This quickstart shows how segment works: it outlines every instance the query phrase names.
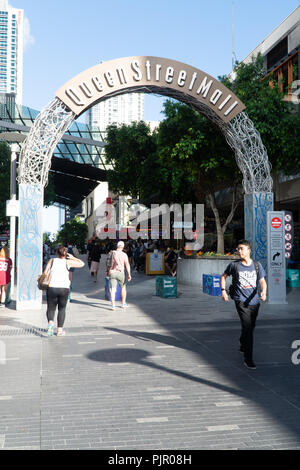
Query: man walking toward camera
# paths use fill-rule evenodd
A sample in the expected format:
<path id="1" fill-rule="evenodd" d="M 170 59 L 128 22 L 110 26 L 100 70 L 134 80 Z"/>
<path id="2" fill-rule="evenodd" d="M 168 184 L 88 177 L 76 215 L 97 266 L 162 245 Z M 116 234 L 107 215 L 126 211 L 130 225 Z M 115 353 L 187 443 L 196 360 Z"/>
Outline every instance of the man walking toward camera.
<path id="1" fill-rule="evenodd" d="M 227 303 L 229 299 L 226 290 L 226 278 L 232 275 L 232 291 L 229 293 L 235 302 L 236 307 L 241 323 L 240 352 L 244 354 L 244 365 L 251 369 L 256 369 L 256 365 L 253 361 L 253 334 L 260 305 L 260 300 L 265 302 L 266 298 L 267 286 L 265 279 L 266 274 L 263 268 L 259 262 L 254 262 L 251 258 L 251 248 L 250 243 L 246 240 L 239 240 L 237 250 L 240 260 L 229 264 L 221 278 L 222 299 Z M 260 297 L 258 294 L 258 284 L 261 289 Z"/>
<path id="2" fill-rule="evenodd" d="M 126 268 L 128 275 L 128 282 L 132 281 L 131 280 L 131 273 L 130 266 L 127 254 L 123 252 L 124 246 L 124 241 L 119 241 L 117 245 L 117 251 L 112 251 L 111 256 L 110 267 L 108 264 L 108 270 L 107 275 L 109 275 L 111 287 L 110 293 L 111 295 L 111 301 L 112 309 L 115 310 L 115 298 L 117 283 L 118 283 L 121 289 L 122 305 L 123 309 L 124 308 L 128 307 L 126 300 L 126 296 L 125 269 Z"/>

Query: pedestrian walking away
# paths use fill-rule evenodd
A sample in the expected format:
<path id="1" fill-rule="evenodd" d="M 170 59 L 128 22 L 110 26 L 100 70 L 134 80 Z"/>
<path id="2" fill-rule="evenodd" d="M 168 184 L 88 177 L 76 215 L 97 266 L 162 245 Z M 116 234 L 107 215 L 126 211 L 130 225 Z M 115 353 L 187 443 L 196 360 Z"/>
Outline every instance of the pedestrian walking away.
<path id="1" fill-rule="evenodd" d="M 54 332 L 54 320 L 56 308 L 58 306 L 57 327 L 57 336 L 65 336 L 65 333 L 63 329 L 66 315 L 66 307 L 68 298 L 70 283 L 69 272 L 70 268 L 80 268 L 84 266 L 84 263 L 79 259 L 68 253 L 68 249 L 64 247 L 59 247 L 57 251 L 57 257 L 49 261 L 44 272 L 47 276 L 50 272 L 50 279 L 49 286 L 47 290 L 47 306 L 48 336 L 53 336 Z"/>
<path id="2" fill-rule="evenodd" d="M 226 278 L 232 275 L 232 284 L 229 291 L 230 296 L 235 302 L 236 309 L 240 319 L 241 323 L 240 352 L 244 354 L 244 366 L 254 370 L 256 366 L 253 360 L 253 336 L 260 305 L 260 301 L 266 301 L 267 285 L 265 280 L 266 274 L 261 264 L 251 259 L 251 246 L 249 241 L 243 239 L 238 242 L 237 251 L 241 260 L 230 263 L 225 270 L 221 278 L 222 298 L 226 303 L 229 299 L 226 289 Z M 259 286 L 261 291 L 259 296 Z"/>
<path id="3" fill-rule="evenodd" d="M 107 266 L 107 275 L 110 279 L 111 288 L 110 290 L 112 310 L 116 309 L 115 308 L 115 298 L 117 283 L 118 283 L 121 289 L 122 307 L 124 308 L 128 306 L 126 303 L 126 295 L 127 295 L 125 279 L 125 267 L 128 274 L 128 282 L 132 281 L 131 280 L 131 273 L 130 266 L 127 254 L 123 251 L 124 245 L 124 241 L 119 241 L 117 245 L 117 250 L 111 252 Z"/>
<path id="4" fill-rule="evenodd" d="M 11 278 L 10 274 L 12 266 L 12 261 L 9 256 L 9 250 L 7 246 L 5 246 L 1 248 L 0 253 L 0 306 L 1 308 L 5 308 L 5 304 L 7 303 L 7 295 L 9 284 L 10 284 Z"/>
<path id="5" fill-rule="evenodd" d="M 94 279 L 95 284 L 97 282 L 97 278 L 99 267 L 101 255 L 101 249 L 100 242 L 95 242 L 95 243 L 92 248 L 90 255 L 91 259 L 91 264 L 90 271 Z"/>

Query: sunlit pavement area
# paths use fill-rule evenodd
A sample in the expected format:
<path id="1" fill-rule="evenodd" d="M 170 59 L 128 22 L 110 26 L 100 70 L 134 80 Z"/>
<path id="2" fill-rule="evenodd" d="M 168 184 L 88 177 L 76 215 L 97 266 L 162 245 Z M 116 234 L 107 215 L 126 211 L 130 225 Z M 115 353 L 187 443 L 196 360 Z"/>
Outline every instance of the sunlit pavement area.
<path id="1" fill-rule="evenodd" d="M 155 295 L 155 278 L 134 271 L 132 281 L 128 286 L 128 309 L 122 309 L 118 301 L 116 311 L 110 310 L 110 303 L 105 299 L 103 259 L 98 280 L 95 284 L 86 267 L 74 273 L 72 301 L 68 306 L 64 337 L 46 337 L 46 302 L 40 312 L 16 312 L 13 303 L 0 313 L 0 449 L 110 449 L 119 450 L 160 449 L 164 450 L 199 449 L 300 449 L 300 365 L 295 364 L 300 361 L 300 288 L 295 288 L 288 293 L 288 305 L 262 305 L 255 330 L 254 359 L 257 365 L 257 370 L 246 369 L 239 348 L 240 324 L 232 301 L 225 305 L 220 298 L 205 295 L 197 288 L 179 285 L 177 299 L 163 299 Z M 298 340 L 299 353 L 291 346 Z"/>

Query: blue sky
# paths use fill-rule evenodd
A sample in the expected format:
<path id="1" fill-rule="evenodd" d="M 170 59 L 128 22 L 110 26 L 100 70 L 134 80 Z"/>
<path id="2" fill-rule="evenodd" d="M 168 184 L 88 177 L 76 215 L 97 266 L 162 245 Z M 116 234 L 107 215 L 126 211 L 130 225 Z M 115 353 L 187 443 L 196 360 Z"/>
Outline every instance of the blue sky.
<path id="1" fill-rule="evenodd" d="M 56 90 L 72 77 L 101 61 L 127 56 L 148 55 L 165 57 L 181 61 L 201 69 L 216 77 L 230 72 L 232 59 L 232 0 L 88 0 L 9 0 L 13 7 L 24 9 L 27 19 L 26 48 L 24 56 L 23 104 L 39 110 L 48 104 L 55 95 Z M 278 25 L 299 5 L 299 0 L 235 0 L 235 51 L 237 59 L 241 60 L 246 56 Z M 162 118 L 160 114 L 162 99 L 148 96 L 145 105 L 145 120 L 158 120 Z"/>

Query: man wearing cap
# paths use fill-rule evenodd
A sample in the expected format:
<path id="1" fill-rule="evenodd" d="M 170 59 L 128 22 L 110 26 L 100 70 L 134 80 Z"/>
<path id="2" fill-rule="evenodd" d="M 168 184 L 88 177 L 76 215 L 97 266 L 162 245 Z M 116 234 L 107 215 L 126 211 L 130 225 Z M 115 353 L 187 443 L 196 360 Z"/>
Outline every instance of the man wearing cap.
<path id="1" fill-rule="evenodd" d="M 112 254 L 111 265 L 108 274 L 110 278 L 110 283 L 111 287 L 110 291 L 111 297 L 112 310 L 115 310 L 115 298 L 117 283 L 119 283 L 121 289 L 122 307 L 125 308 L 129 306 L 126 303 L 126 294 L 125 271 L 125 267 L 128 274 L 128 282 L 132 281 L 131 280 L 131 275 L 130 266 L 127 254 L 123 251 L 124 245 L 124 241 L 119 241 L 117 245 L 117 250 L 113 251 Z"/>

